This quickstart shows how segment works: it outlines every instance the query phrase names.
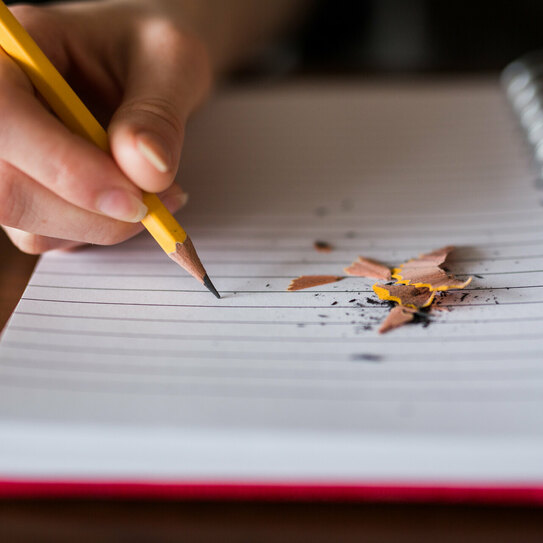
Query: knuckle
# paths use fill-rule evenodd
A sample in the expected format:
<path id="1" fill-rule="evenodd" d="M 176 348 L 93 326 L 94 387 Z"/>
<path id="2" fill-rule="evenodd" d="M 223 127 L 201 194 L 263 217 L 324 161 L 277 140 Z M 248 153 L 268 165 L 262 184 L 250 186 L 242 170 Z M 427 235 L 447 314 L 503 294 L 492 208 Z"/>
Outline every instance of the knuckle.
<path id="1" fill-rule="evenodd" d="M 160 49 L 164 54 L 172 56 L 176 53 L 183 49 L 186 40 L 185 33 L 176 22 L 167 17 L 153 17 L 144 21 L 142 30 L 140 34 L 145 43 L 153 44 L 155 47 Z"/>
<path id="2" fill-rule="evenodd" d="M 184 128 L 182 123 L 178 117 L 178 109 L 169 99 L 158 96 L 149 96 L 145 97 L 140 97 L 127 101 L 122 107 L 122 115 L 134 119 L 138 119 L 143 123 L 147 124 L 150 122 L 154 125 L 158 125 L 169 132 L 174 134 L 178 138 L 182 137 Z"/>
<path id="3" fill-rule="evenodd" d="M 89 204 L 88 199 L 92 193 L 96 184 L 101 182 L 105 174 L 100 171 L 101 164 L 87 160 L 83 160 L 80 150 L 74 148 L 70 141 L 61 143 L 57 141 L 54 150 L 51 151 L 50 156 L 55 157 L 50 162 L 48 166 L 51 170 L 47 176 L 47 185 L 49 189 L 61 197 L 84 207 Z"/>
<path id="4" fill-rule="evenodd" d="M 78 171 L 80 167 L 78 162 L 73 159 L 73 154 L 63 145 L 58 145 L 55 150 L 55 160 L 51 165 L 54 169 L 53 175 L 50 178 L 50 187 L 53 191 L 69 189 L 73 184 L 75 179 L 80 177 Z"/>

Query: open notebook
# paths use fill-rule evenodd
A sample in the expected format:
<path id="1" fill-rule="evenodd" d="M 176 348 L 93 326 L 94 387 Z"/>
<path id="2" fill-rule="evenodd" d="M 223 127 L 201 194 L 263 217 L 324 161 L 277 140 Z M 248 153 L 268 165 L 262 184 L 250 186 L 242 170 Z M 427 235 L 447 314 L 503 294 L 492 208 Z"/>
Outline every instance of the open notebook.
<path id="1" fill-rule="evenodd" d="M 117 246 L 43 256 L 1 340 L 0 355 L 0 489 L 3 494 L 103 494 L 397 498 L 543 501 L 543 202 L 529 167 L 529 154 L 504 97 L 495 82 L 393 84 L 298 84 L 225 91 L 189 127 L 181 169 L 182 184 L 192 197 L 181 217 L 223 299 L 219 301 L 169 260 L 146 234 Z M 389 309 L 370 303 L 372 280 L 357 278 L 298 292 L 285 292 L 291 278 L 304 274 L 338 274 L 360 254 L 392 265 L 449 243 L 457 246 L 448 268 L 457 275 L 475 275 L 471 286 L 446 298 L 451 311 L 433 315 L 429 327 L 410 325 L 380 337 L 375 327 Z M 336 249 L 327 255 L 314 251 L 314 240 L 329 241 Z"/>

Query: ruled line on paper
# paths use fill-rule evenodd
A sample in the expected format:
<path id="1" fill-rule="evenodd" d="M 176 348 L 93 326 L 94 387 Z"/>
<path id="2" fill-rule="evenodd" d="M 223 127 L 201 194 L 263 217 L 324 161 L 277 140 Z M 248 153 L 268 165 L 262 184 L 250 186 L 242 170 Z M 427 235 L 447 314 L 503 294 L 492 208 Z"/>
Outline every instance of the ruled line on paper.
<path id="1" fill-rule="evenodd" d="M 415 405 L 419 402 L 426 404 L 448 404 L 452 406 L 460 402 L 468 402 L 475 405 L 483 405 L 487 402 L 491 404 L 499 399 L 514 404 L 532 404 L 541 400 L 540 390 L 520 388 L 503 389 L 497 392 L 483 389 L 464 390 L 453 393 L 445 388 L 437 389 L 423 399 L 415 397 L 412 391 L 391 390 L 388 396 L 381 390 L 376 390 L 370 395 L 354 391 L 347 391 L 343 389 L 336 395 L 320 393 L 318 397 L 303 390 L 281 390 L 281 387 L 275 387 L 274 394 L 261 390 L 257 392 L 249 387 L 243 388 L 232 386 L 227 389 L 221 386 L 219 390 L 202 390 L 192 384 L 184 387 L 174 386 L 148 386 L 134 383 L 129 385 L 105 381 L 98 383 L 71 382 L 57 377 L 55 380 L 42 380 L 32 375 L 20 377 L 3 374 L 0 387 L 18 387 L 25 390 L 68 392 L 76 393 L 81 392 L 105 394 L 113 396 L 127 394 L 135 397 L 170 396 L 177 396 L 185 398 L 195 398 L 224 400 L 228 398 L 241 398 L 261 401 L 292 400 L 299 402 L 320 402 L 329 407 L 330 403 L 340 403 L 351 402 L 355 405 L 369 403 L 395 404 L 399 401 L 409 401 Z"/>
<path id="2" fill-rule="evenodd" d="M 411 235 L 424 239 L 428 237 L 434 239 L 437 234 L 453 237 L 458 231 L 472 238 L 476 235 L 486 235 L 490 232 L 494 235 L 514 233 L 518 234 L 537 233 L 537 228 L 543 228 L 543 221 L 532 221 L 527 225 L 504 225 L 499 223 L 474 226 L 470 224 L 458 225 L 451 225 L 450 229 L 437 227 L 430 232 L 425 228 L 411 229 L 400 224 L 393 227 L 387 225 L 383 227 L 363 227 L 363 234 L 368 237 L 378 235 L 381 239 L 390 237 L 393 241 L 398 241 L 398 228 L 402 228 L 402 236 Z M 243 240 L 255 241 L 261 243 L 280 235 L 288 234 L 290 241 L 305 241 L 317 225 L 309 226 L 298 225 L 281 227 L 273 226 L 266 228 L 261 226 L 251 228 L 251 237 L 247 236 L 247 228 L 237 227 L 230 227 L 226 225 L 220 228 L 216 227 L 212 228 L 197 227 L 192 229 L 192 236 L 196 233 L 201 235 L 205 233 L 206 237 L 211 237 L 215 240 L 220 239 L 231 239 L 234 235 L 237 241 Z M 336 225 L 325 222 L 323 226 L 330 235 L 336 236 L 345 232 L 349 225 Z M 125 251 L 135 253 L 141 252 L 141 248 L 137 247 L 126 248 Z M 308 247 L 301 245 L 290 249 L 301 251 Z M 353 219 L 350 222 L 352 226 Z"/>
<path id="3" fill-rule="evenodd" d="M 132 274 L 128 273 L 102 273 L 82 272 L 50 271 L 41 269 L 35 274 L 34 278 L 44 275 L 53 275 L 73 277 L 81 276 L 88 277 L 135 277 L 142 278 L 149 277 L 153 278 L 158 277 L 181 279 L 184 277 L 178 274 L 156 274 L 136 273 Z M 292 280 L 292 275 L 227 275 L 213 274 L 214 279 L 264 279 L 268 280 L 281 279 Z M 469 273 L 455 273 L 455 276 L 480 275 L 503 275 L 520 274 L 543 273 L 543 269 L 532 269 L 530 270 L 506 271 L 493 272 L 485 271 L 472 271 Z M 32 282 L 32 286 L 51 286 L 49 285 L 38 285 Z"/>
<path id="4" fill-rule="evenodd" d="M 332 380 L 329 375 L 331 367 L 323 365 L 315 367 L 313 372 L 309 367 L 288 368 L 280 366 L 274 374 L 258 368 L 258 375 L 247 366 L 233 364 L 228 374 L 221 373 L 220 365 L 206 366 L 207 373 L 203 373 L 201 364 L 179 367 L 162 365 L 151 368 L 135 363 L 113 363 L 107 366 L 84 362 L 78 363 L 75 367 L 68 362 L 48 361 L 46 366 L 38 364 L 34 359 L 14 359 L 6 358 L 5 368 L 11 367 L 33 369 L 44 374 L 50 371 L 73 373 L 75 378 L 79 373 L 101 377 L 105 375 L 135 377 L 148 375 L 155 377 L 178 377 L 191 381 L 199 380 L 200 384 L 229 384 L 233 380 L 247 381 L 280 382 L 291 381 L 293 386 L 304 380 L 337 387 L 346 381 L 350 384 L 357 381 L 364 386 L 376 385 L 382 387 L 393 383 L 396 388 L 402 385 L 411 386 L 414 382 L 431 383 L 445 383 L 449 382 L 478 384 L 482 389 L 487 385 L 503 385 L 513 381 L 538 380 L 543 382 L 543 374 L 540 367 L 521 367 L 513 372 L 509 369 L 497 368 L 481 369 L 447 372 L 446 370 L 436 371 L 429 375 L 421 375 L 420 371 L 414 370 L 395 372 L 389 376 L 383 376 L 378 373 L 344 368 L 337 369 Z"/>
<path id="5" fill-rule="evenodd" d="M 297 337 L 275 336 L 269 335 L 265 336 L 249 335 L 242 336 L 238 335 L 217 335 L 201 334 L 197 335 L 153 333 L 152 334 L 138 333 L 92 331 L 77 329 L 64 330 L 14 325 L 11 330 L 64 335 L 108 337 L 118 338 L 169 339 L 178 341 L 189 340 L 209 341 L 216 340 L 231 342 L 276 342 L 280 341 L 289 342 L 305 342 L 309 341 L 319 343 L 338 341 L 338 337 L 309 336 Z M 542 339 L 540 333 L 529 333 L 517 334 L 511 333 L 506 335 L 500 334 L 469 336 L 456 335 L 452 336 L 430 336 L 425 338 L 425 342 L 449 342 L 472 341 L 479 342 L 483 341 L 496 342 L 515 340 L 519 339 L 525 341 Z M 388 339 L 390 343 L 402 342 L 400 343 L 419 342 L 420 337 L 396 337 Z M 360 343 L 360 337 L 341 337 L 342 342 L 355 342 Z M 366 337 L 363 342 L 378 342 L 380 338 Z M 224 320 L 222 324 L 226 324 L 230 321 Z M 5 344 L 10 345 L 9 341 Z"/>
<path id="6" fill-rule="evenodd" d="M 201 324 L 205 323 L 214 324 L 222 324 L 224 320 L 217 320 L 209 319 L 205 320 L 199 319 L 172 319 L 160 318 L 156 319 L 150 318 L 121 317 L 103 316 L 98 317 L 94 316 L 76 315 L 66 315 L 55 313 L 45 313 L 22 311 L 18 311 L 18 315 L 35 316 L 49 318 L 64 318 L 72 320 L 82 319 L 86 320 L 109 321 L 144 322 L 179 323 L 184 323 Z M 541 316 L 519 317 L 486 319 L 482 318 L 474 319 L 458 319 L 445 321 L 437 320 L 431 324 L 435 325 L 475 324 L 480 323 L 494 323 L 499 322 L 503 323 L 514 322 L 529 322 L 543 320 L 543 315 Z M 272 326 L 289 326 L 301 324 L 299 320 L 285 321 L 278 321 L 238 320 L 228 319 L 229 324 L 250 324 Z M 338 321 L 327 321 L 327 326 L 352 326 L 352 322 Z M 316 321 L 305 321 L 303 324 L 307 326 L 322 326 L 322 320 Z"/>
<path id="7" fill-rule="evenodd" d="M 289 367 L 279 364 L 285 360 L 285 355 L 290 356 L 292 362 L 316 363 L 315 371 L 330 371 L 334 360 L 328 355 L 317 352 L 305 353 L 283 351 L 266 353 L 254 369 L 261 373 L 271 369 L 263 363 L 273 361 L 277 377 L 288 380 L 289 372 L 298 373 L 310 372 L 305 376 L 310 381 L 313 377 L 310 365 Z M 430 383 L 436 380 L 435 375 L 444 373 L 438 366 L 430 371 L 425 378 L 413 379 L 412 372 L 422 372 L 417 362 L 427 362 L 434 359 L 430 356 L 418 357 L 408 356 L 404 359 L 400 354 L 390 354 L 383 358 L 390 363 L 394 362 L 395 369 L 386 372 L 381 370 L 379 381 L 394 381 L 400 386 L 405 379 L 407 385 L 416 385 L 417 379 L 422 383 Z M 139 362 L 148 353 L 134 350 L 115 351 L 104 349 L 100 353 L 111 355 L 115 358 L 101 365 L 94 363 L 94 368 L 102 368 L 101 374 L 109 372 L 123 374 L 130 378 L 129 372 L 118 371 L 127 364 L 119 362 L 120 357 L 126 357 L 128 366 L 132 365 L 140 367 L 151 375 L 165 360 L 175 361 L 175 352 L 165 351 L 158 354 L 157 366 L 150 366 Z M 214 351 L 190 351 L 186 364 L 172 366 L 172 370 L 177 371 L 180 377 L 187 376 L 186 369 L 190 367 L 194 371 L 194 375 L 202 378 L 219 376 L 215 373 L 209 374 L 207 370 L 228 371 L 224 366 L 216 365 L 221 359 Z M 362 365 L 363 359 L 357 358 L 356 354 L 342 353 L 335 361 L 344 364 L 332 372 L 331 381 L 339 382 L 339 377 L 346 372 L 350 375 L 357 375 L 366 386 L 371 387 L 373 383 L 372 374 L 367 374 L 367 368 L 375 364 Z M 522 352 L 520 358 L 515 351 L 476 352 L 466 353 L 479 357 L 481 362 L 495 362 L 531 361 L 537 362 L 540 352 L 536 350 Z M 246 364 L 255 359 L 253 353 L 226 352 L 223 358 L 229 365 L 244 363 L 244 366 L 232 366 L 232 370 L 237 368 L 246 372 L 247 377 L 251 376 L 252 367 Z M 65 363 L 66 373 L 70 374 L 70 365 L 74 370 L 73 379 L 79 379 L 83 370 L 77 368 L 89 366 L 89 361 L 79 361 L 75 364 L 69 360 L 56 360 L 54 364 Z M 513 371 L 511 367 L 503 368 L 496 364 L 484 371 L 492 373 L 488 382 L 500 382 L 499 372 Z M 19 361 L 29 360 L 25 357 L 11 357 L 7 355 L 5 361 L 12 360 L 13 364 L 10 371 L 25 367 L 17 365 Z M 40 362 L 32 359 L 31 363 L 39 367 L 40 371 L 46 374 L 48 370 L 47 359 Z M 528 369 L 543 377 L 540 366 L 531 366 L 527 368 L 519 366 L 520 376 L 524 370 Z M 450 376 L 466 373 L 465 369 L 447 368 Z M 460 362 L 452 353 L 444 358 L 443 363 Z M 398 377 L 398 362 L 405 362 L 406 366 Z M 69 354 L 75 352 L 74 348 L 67 348 L 59 354 Z M 201 365 L 204 360 L 213 361 L 212 365 Z M 481 366 L 467 372 L 482 372 Z M 226 376 L 236 377 L 234 372 Z"/>
<path id="8" fill-rule="evenodd" d="M 213 259 L 206 259 L 206 264 L 231 265 L 259 265 L 263 264 L 272 265 L 283 265 L 287 264 L 292 265 L 310 264 L 315 265 L 345 265 L 345 261 L 331 260 L 326 261 L 306 259 L 302 261 L 298 260 L 283 261 L 279 260 L 268 260 L 264 258 L 256 260 L 238 260 L 234 261 Z M 457 259 L 452 262 L 456 263 L 471 262 L 479 262 L 484 261 L 489 264 L 496 261 L 509 260 L 536 259 L 543 259 L 543 254 L 528 255 L 522 254 L 514 254 L 512 255 L 495 255 L 488 259 L 483 255 L 467 258 Z M 162 267 L 176 268 L 171 266 L 169 262 L 146 260 L 141 260 L 135 261 L 131 259 L 129 263 L 126 259 L 93 259 L 93 266 L 98 266 L 102 264 L 124 264 L 129 268 L 131 263 L 136 264 L 147 264 Z M 47 261 L 47 265 L 52 265 L 62 262 L 63 267 L 71 265 L 81 266 L 85 262 L 85 258 L 80 261 L 75 261 L 53 260 Z M 180 277 L 180 271 L 175 275 Z M 36 273 L 39 273 L 39 268 Z"/>
<path id="9" fill-rule="evenodd" d="M 171 307 L 199 309 L 215 308 L 218 306 L 211 304 L 182 304 L 148 303 L 122 302 L 108 302 L 86 301 L 59 299 L 49 299 L 31 298 L 23 297 L 21 300 L 54 303 L 117 306 Z M 246 310 L 251 309 L 327 309 L 357 309 L 352 306 L 332 306 L 328 305 L 309 305 L 305 306 L 293 305 L 224 305 L 220 309 L 242 309 Z M 506 305 L 510 306 L 536 304 L 543 304 L 543 300 L 530 300 L 528 301 L 506 302 L 499 302 L 499 305 Z M 480 302 L 470 302 L 469 307 L 496 306 L 496 301 L 484 303 Z M 368 305 L 359 305 L 359 309 L 378 309 L 379 307 L 372 304 Z M 459 307 L 468 306 L 468 304 L 452 303 L 445 306 L 452 307 Z"/>
<path id="10" fill-rule="evenodd" d="M 32 283 L 33 288 L 53 289 L 62 290 L 72 290 L 95 291 L 106 292 L 110 291 L 119 292 L 165 292 L 172 293 L 172 289 L 125 288 L 116 287 L 112 288 L 80 286 L 50 285 L 44 285 Z M 492 288 L 476 287 L 465 287 L 454 292 L 468 292 L 479 291 L 477 292 L 521 289 L 532 288 L 543 288 L 543 285 L 536 284 L 534 285 L 493 286 Z M 294 294 L 303 295 L 314 293 L 355 293 L 373 294 L 373 290 L 361 288 L 353 289 L 318 289 L 312 288 L 303 292 L 294 290 Z M 268 289 L 264 290 L 247 290 L 241 289 L 233 290 L 229 290 L 222 288 L 221 292 L 230 294 L 237 293 L 243 294 L 247 293 L 260 294 L 284 294 L 285 289 L 279 290 Z M 202 289 L 179 289 L 175 288 L 175 293 L 201 293 L 206 291 Z"/>
<path id="11" fill-rule="evenodd" d="M 244 266 L 249 265 L 308 265 L 322 265 L 347 266 L 350 262 L 332 260 L 328 261 L 308 259 L 304 261 L 294 260 L 269 260 L 265 258 L 260 259 L 232 260 L 222 260 L 207 258 L 206 265 L 240 265 Z M 169 263 L 161 260 L 146 259 L 148 260 L 131 259 L 129 263 L 126 258 L 110 259 L 97 258 L 95 261 L 93 258 L 93 265 L 109 264 L 119 264 L 134 268 L 135 264 L 144 266 L 148 265 L 153 266 L 168 267 L 172 269 L 177 269 Z M 483 262 L 490 264 L 496 261 L 513 260 L 539 259 L 543 258 L 543 254 L 529 255 L 515 254 L 501 256 L 497 255 L 487 259 L 483 256 L 455 260 L 456 263 L 471 262 Z M 79 266 L 83 262 L 66 262 L 62 261 L 63 266 L 68 265 L 75 265 Z M 354 258 L 363 251 L 359 251 L 358 253 L 352 252 L 352 258 Z M 54 263 L 54 260 L 47 263 L 50 264 Z M 175 276 L 181 276 L 180 272 Z"/>
<path id="12" fill-rule="evenodd" d="M 420 243 L 414 244 L 405 244 L 394 246 L 380 246 L 376 245 L 358 246 L 349 249 L 341 248 L 341 252 L 351 252 L 355 254 L 361 251 L 387 251 L 388 253 L 400 251 L 414 250 L 416 257 L 421 247 L 428 245 L 428 242 Z M 481 243 L 473 243 L 479 249 L 513 247 L 518 248 L 524 246 L 534 246 L 543 245 L 543 238 L 539 239 L 531 240 L 520 239 L 508 242 L 506 241 L 500 241 Z M 288 247 L 243 247 L 243 251 L 248 253 L 255 252 L 259 253 L 266 252 L 283 252 L 288 253 L 292 252 L 298 254 L 305 251 L 313 254 L 314 249 L 310 249 L 309 245 L 304 247 L 296 247 L 292 248 Z M 154 260 L 163 261 L 160 254 L 150 253 L 147 251 L 134 251 L 124 248 L 120 252 L 127 255 L 132 252 L 136 254 L 146 254 L 148 258 L 144 259 L 131 258 L 131 263 L 135 264 L 150 263 Z M 203 246 L 200 252 L 205 253 L 205 251 L 232 253 L 232 247 L 229 251 L 224 245 L 216 246 L 207 246 L 200 242 Z M 101 257 L 93 258 L 93 262 L 97 263 L 108 262 L 126 262 L 126 259 L 115 259 L 109 260 L 107 252 L 99 256 Z M 242 264 L 247 261 L 241 260 L 233 260 L 229 262 Z M 434 241 L 432 245 L 440 244 L 440 241 Z M 315 240 L 308 239 L 308 243 Z M 267 261 L 271 264 L 275 261 Z"/>
<path id="13" fill-rule="evenodd" d="M 277 360 L 278 366 L 271 371 L 267 369 L 249 367 L 245 360 L 232 360 L 231 369 L 225 376 L 225 369 L 212 359 L 192 361 L 180 367 L 171 362 L 161 361 L 159 365 L 149 367 L 132 360 L 122 361 L 118 355 L 114 363 L 102 364 L 92 361 L 80 361 L 74 366 L 73 362 L 66 360 L 43 360 L 38 362 L 31 358 L 5 358 L 5 367 L 16 367 L 35 368 L 44 374 L 50 371 L 69 372 L 73 369 L 74 373 L 119 374 L 146 374 L 194 376 L 204 376 L 241 378 L 258 372 L 258 376 L 264 379 L 272 379 L 277 376 L 283 378 L 287 376 L 292 380 L 309 379 L 314 377 L 318 380 L 329 378 L 330 362 L 318 360 L 310 361 L 312 365 L 308 364 L 290 367 Z M 358 369 L 360 365 L 360 360 L 350 359 L 336 370 L 335 378 L 364 380 L 368 384 L 375 382 L 385 383 L 389 381 L 422 381 L 426 382 L 443 381 L 456 381 L 461 382 L 474 379 L 490 382 L 500 382 L 504 380 L 521 380 L 534 377 L 543 378 L 540 365 L 529 364 L 514 369 L 497 366 L 485 367 L 464 367 L 460 369 L 436 368 L 431 372 L 407 366 L 400 369 L 396 366 L 390 375 L 386 375 L 374 365 L 367 364 L 362 371 Z"/>
<path id="14" fill-rule="evenodd" d="M 486 113 L 468 117 L 470 98 L 446 97 L 441 103 L 461 110 L 453 119 L 425 102 L 416 114 L 401 94 L 382 103 L 381 114 L 403 99 L 406 113 L 387 128 L 395 158 L 387 148 L 379 153 L 378 137 L 353 138 L 361 126 L 374 126 L 383 142 L 387 133 L 379 115 L 369 112 L 364 97 L 354 98 L 353 119 L 348 123 L 330 120 L 340 139 L 321 134 L 287 143 L 273 118 L 253 139 L 254 110 L 231 111 L 233 127 L 240 118 L 239 139 L 247 149 L 242 153 L 234 136 L 226 143 L 210 128 L 187 139 L 183 177 L 195 209 L 182 214 L 209 273 L 226 297 L 216 302 L 155 249 L 153 241 L 142 236 L 120 246 L 46 255 L 41 261 L 0 345 L 0 387 L 58 402 L 69 392 L 87 394 L 91 408 L 77 405 L 66 415 L 42 407 L 39 417 L 77 417 L 85 422 L 116 415 L 119 403 L 128 402 L 136 418 L 149 408 L 152 424 L 174 424 L 175 418 L 190 413 L 192 425 L 208 413 L 227 428 L 243 418 L 249 426 L 261 426 L 260 402 L 274 402 L 266 415 L 276 428 L 286 425 L 292 414 L 300 431 L 322 419 L 331 428 L 364 428 L 377 433 L 400 427 L 403 431 L 429 420 L 428 431 L 440 432 L 468 404 L 511 409 L 504 421 L 483 413 L 497 431 L 537 422 L 522 406 L 541 403 L 543 344 L 539 330 L 543 317 L 543 210 L 523 156 L 519 154 L 508 120 L 490 121 L 503 105 L 494 99 L 480 101 Z M 391 265 L 451 242 L 459 247 L 449 266 L 455 275 L 478 275 L 471 286 L 442 300 L 451 311 L 432 315 L 428 329 L 413 325 L 381 337 L 375 331 L 389 308 L 370 303 L 372 281 L 348 278 L 334 286 L 293 293 L 282 290 L 293 276 L 324 271 L 339 274 L 358 255 L 373 257 Z M 333 254 L 316 255 L 311 245 L 321 237 L 335 246 Z M 453 430 L 465 440 L 476 431 L 469 420 Z M 294 133 L 306 133 L 298 124 L 298 104 L 288 119 Z M 439 414 L 405 409 L 425 402 L 440 410 Z M 204 124 L 224 122 L 226 113 L 220 108 Z M 0 413 L 14 406 L 0 396 Z M 204 191 L 210 182 L 217 183 L 212 198 Z M 421 128 L 427 122 L 434 132 L 431 138 Z M 371 410 L 351 408 L 371 401 Z M 311 402 L 311 409 L 299 408 L 302 402 Z"/>

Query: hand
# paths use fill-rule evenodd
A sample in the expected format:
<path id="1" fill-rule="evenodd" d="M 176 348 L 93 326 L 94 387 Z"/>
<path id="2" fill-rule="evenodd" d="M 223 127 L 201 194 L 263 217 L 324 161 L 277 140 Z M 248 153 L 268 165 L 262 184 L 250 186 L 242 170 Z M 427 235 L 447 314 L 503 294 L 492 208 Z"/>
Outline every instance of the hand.
<path id="1" fill-rule="evenodd" d="M 186 201 L 186 194 L 173 182 L 180 156 L 186 119 L 206 95 L 210 86 L 211 72 L 205 47 L 187 28 L 176 2 L 169 0 L 112 0 L 107 2 L 88 2 L 61 4 L 43 8 L 24 6 L 12 7 L 13 12 L 103 125 L 107 125 L 112 156 L 107 155 L 92 144 L 69 132 L 50 112 L 34 91 L 28 78 L 7 55 L 0 50 L 0 210 L 0 222 L 12 240 L 21 250 L 34 254 L 57 248 L 68 248 L 82 243 L 113 244 L 132 236 L 141 230 L 139 222 L 147 212 L 141 198 L 141 190 L 162 193 L 164 203 L 173 212 Z"/>

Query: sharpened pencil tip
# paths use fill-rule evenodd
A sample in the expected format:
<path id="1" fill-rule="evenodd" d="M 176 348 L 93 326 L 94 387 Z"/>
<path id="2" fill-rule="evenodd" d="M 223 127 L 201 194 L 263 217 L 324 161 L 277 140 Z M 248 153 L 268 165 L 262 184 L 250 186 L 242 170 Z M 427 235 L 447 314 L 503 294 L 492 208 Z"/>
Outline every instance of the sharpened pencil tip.
<path id="1" fill-rule="evenodd" d="M 211 281 L 208 275 L 206 274 L 203 278 L 203 283 L 208 289 L 211 292 L 219 299 L 221 298 L 220 294 L 218 292 Z"/>

